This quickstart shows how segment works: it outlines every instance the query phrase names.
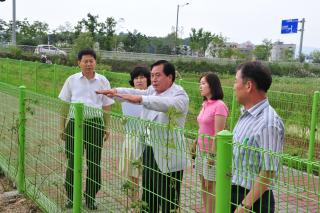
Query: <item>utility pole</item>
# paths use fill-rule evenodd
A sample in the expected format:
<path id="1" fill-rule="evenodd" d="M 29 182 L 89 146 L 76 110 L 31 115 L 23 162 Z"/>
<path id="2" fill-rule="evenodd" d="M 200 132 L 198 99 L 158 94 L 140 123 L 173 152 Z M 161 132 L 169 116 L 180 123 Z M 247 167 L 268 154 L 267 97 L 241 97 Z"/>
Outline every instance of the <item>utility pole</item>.
<path id="1" fill-rule="evenodd" d="M 12 0 L 12 15 L 13 17 L 12 22 L 13 20 L 12 25 L 12 45 L 14 45 L 15 47 L 16 43 L 16 0 Z M 4 2 L 6 0 L 0 0 L 0 2 Z"/>
<path id="2" fill-rule="evenodd" d="M 302 60 L 302 50 L 303 40 L 304 28 L 305 18 L 304 18 L 300 21 L 302 24 L 301 29 L 298 31 L 301 31 L 300 41 L 299 52 L 299 60 Z"/>
<path id="3" fill-rule="evenodd" d="M 180 5 L 178 3 L 177 8 L 176 22 L 176 26 L 175 39 L 175 51 L 177 55 L 178 38 L 178 25 L 179 13 L 179 9 Z"/>
<path id="4" fill-rule="evenodd" d="M 12 45 L 14 45 L 15 47 L 16 43 L 16 0 L 12 0 L 13 5 L 12 3 L 13 9 L 12 8 L 13 12 L 12 10 L 13 17 L 12 30 Z"/>
<path id="5" fill-rule="evenodd" d="M 178 3 L 177 8 L 176 23 L 175 39 L 175 50 L 176 54 L 178 54 L 177 50 L 178 44 L 178 33 L 179 17 L 179 11 L 180 7 L 182 7 L 190 4 L 188 3 L 184 3 L 186 4 L 180 5 Z"/>

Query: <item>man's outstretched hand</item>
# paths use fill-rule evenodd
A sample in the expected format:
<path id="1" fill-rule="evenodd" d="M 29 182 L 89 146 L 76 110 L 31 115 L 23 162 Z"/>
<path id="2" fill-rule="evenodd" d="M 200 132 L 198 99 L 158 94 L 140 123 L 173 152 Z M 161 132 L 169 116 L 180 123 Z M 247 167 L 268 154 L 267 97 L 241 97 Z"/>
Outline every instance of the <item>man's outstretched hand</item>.
<path id="1" fill-rule="evenodd" d="M 124 94 L 115 94 L 116 97 L 118 97 L 123 100 L 126 101 L 137 104 L 140 104 L 142 100 L 142 97 L 140 95 Z"/>
<path id="2" fill-rule="evenodd" d="M 97 90 L 96 92 L 97 94 L 101 94 L 105 95 L 109 97 L 117 97 L 125 101 L 138 104 L 141 103 L 142 99 L 143 98 L 139 95 L 125 94 L 119 94 L 116 89 L 110 89 L 108 90 Z"/>
<path id="3" fill-rule="evenodd" d="M 107 90 L 98 90 L 97 89 L 96 94 L 101 94 L 105 95 L 109 97 L 113 97 L 117 94 L 117 90 L 115 89 L 109 89 Z"/>

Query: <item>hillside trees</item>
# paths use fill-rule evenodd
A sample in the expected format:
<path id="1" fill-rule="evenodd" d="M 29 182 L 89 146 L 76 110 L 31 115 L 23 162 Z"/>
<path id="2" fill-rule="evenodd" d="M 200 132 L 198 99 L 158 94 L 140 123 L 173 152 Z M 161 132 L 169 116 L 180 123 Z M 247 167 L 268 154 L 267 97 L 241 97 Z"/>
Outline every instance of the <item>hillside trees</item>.
<path id="1" fill-rule="evenodd" d="M 77 26 L 75 28 L 75 32 L 76 38 L 82 32 L 86 32 L 90 34 L 94 41 L 99 42 L 100 46 L 101 49 L 110 50 L 112 50 L 112 47 L 116 45 L 114 45 L 115 38 L 114 40 L 115 32 L 116 22 L 114 18 L 113 17 L 109 17 L 103 22 L 99 22 L 98 20 L 99 16 L 88 13 L 87 18 L 83 18 L 82 20 L 78 22 Z"/>
<path id="2" fill-rule="evenodd" d="M 313 59 L 313 63 L 320 63 L 320 50 L 314 50 L 311 54 Z"/>
<path id="3" fill-rule="evenodd" d="M 134 32 L 128 32 L 123 41 L 124 45 L 124 49 L 129 52 L 147 52 L 148 42 L 149 41 L 146 35 L 145 35 L 141 33 L 136 30 L 132 31 Z"/>
<path id="4" fill-rule="evenodd" d="M 206 49 L 207 49 L 209 45 L 212 41 L 215 35 L 212 35 L 211 32 L 207 31 L 204 31 L 203 28 L 201 28 L 197 30 L 195 28 L 191 28 L 190 39 L 190 48 L 194 51 L 198 52 L 198 56 L 204 57 Z"/>
<path id="5" fill-rule="evenodd" d="M 264 39 L 261 45 L 256 45 L 255 50 L 254 48 L 253 54 L 255 55 L 256 59 L 261 60 L 268 60 L 271 54 L 272 45 L 272 41 L 267 39 Z"/>

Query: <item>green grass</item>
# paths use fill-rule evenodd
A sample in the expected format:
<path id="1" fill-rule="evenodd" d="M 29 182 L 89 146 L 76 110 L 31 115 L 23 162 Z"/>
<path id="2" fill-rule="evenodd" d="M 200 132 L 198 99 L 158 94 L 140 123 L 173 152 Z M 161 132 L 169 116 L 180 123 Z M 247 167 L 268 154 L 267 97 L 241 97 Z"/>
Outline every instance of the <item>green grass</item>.
<path id="1" fill-rule="evenodd" d="M 315 91 L 319 91 L 320 89 L 320 78 L 314 77 L 309 77 L 299 78 L 282 76 L 282 77 L 277 76 L 273 76 L 273 82 L 270 89 L 272 91 L 286 92 L 291 93 L 306 94 L 310 94 L 314 92 Z M 221 81 L 221 84 L 226 87 L 233 87 L 233 86 L 235 79 L 235 75 L 223 74 L 218 74 Z M 182 79 L 185 81 L 189 81 L 195 83 L 199 82 L 200 73 L 181 73 Z"/>

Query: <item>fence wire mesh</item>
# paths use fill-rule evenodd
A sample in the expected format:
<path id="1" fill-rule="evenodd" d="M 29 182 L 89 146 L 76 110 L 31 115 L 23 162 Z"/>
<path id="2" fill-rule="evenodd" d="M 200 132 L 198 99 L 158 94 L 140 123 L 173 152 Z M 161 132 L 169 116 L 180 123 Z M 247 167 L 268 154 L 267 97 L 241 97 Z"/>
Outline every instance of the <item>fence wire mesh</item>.
<path id="1" fill-rule="evenodd" d="M 202 100 L 198 93 L 198 83 L 180 81 L 192 100 L 186 129 L 171 129 L 165 126 L 113 113 L 106 128 L 102 125 L 103 121 L 89 118 L 84 114 L 83 141 L 83 167 L 81 199 L 82 197 L 81 211 L 86 212 L 91 210 L 85 204 L 94 196 L 100 212 L 126 212 L 131 209 L 153 212 L 159 202 L 163 213 L 168 211 L 166 207 L 184 212 L 203 212 L 204 201 L 202 193 L 207 194 L 216 199 L 217 193 L 213 190 L 207 192 L 203 190 L 201 181 L 189 148 L 195 138 L 202 137 L 187 129 L 196 129 L 195 118 L 201 106 Z M 33 68 L 29 68 L 22 60 L 15 70 L 22 70 L 24 72 L 0 71 L 0 79 L 14 85 L 18 85 L 22 82 L 38 93 L 27 91 L 26 96 L 26 144 L 25 157 L 27 194 L 35 200 L 48 212 L 55 212 L 66 211 L 65 204 L 69 197 L 66 185 L 73 186 L 72 181 L 67 180 L 66 173 L 68 169 L 73 170 L 68 159 L 68 154 L 73 154 L 65 140 L 61 140 L 61 120 L 66 119 L 66 130 L 72 121 L 68 115 L 61 112 L 68 106 L 54 98 L 58 93 L 66 77 L 76 71 L 72 68 L 66 72 L 59 71 L 59 66 L 55 67 L 41 64 L 49 70 L 40 74 Z M 295 94 L 270 91 L 269 96 L 269 101 L 284 121 L 286 133 L 284 147 L 285 154 L 267 153 L 279 159 L 280 164 L 277 177 L 273 181 L 272 187 L 275 198 L 275 204 L 276 212 L 320 212 L 319 179 L 319 151 L 320 140 L 319 131 L 315 132 L 315 161 L 306 160 L 310 137 L 310 126 L 312 106 L 312 95 L 306 94 Z M 7 84 L 0 83 L 0 148 L 0 164 L 9 177 L 15 179 L 18 168 L 18 131 L 19 127 L 18 94 L 18 89 Z M 232 109 L 233 93 L 232 88 L 225 87 L 225 101 L 236 121 L 239 115 L 239 105 Z M 107 77 L 114 86 L 123 86 L 128 84 L 125 75 L 106 72 Z M 168 161 L 172 161 L 184 168 L 183 173 L 165 172 Z M 133 146 L 135 151 L 140 149 L 142 158 L 132 160 L 130 150 Z M 125 167 L 131 167 L 131 172 L 135 173 L 138 178 L 134 179 L 129 174 L 122 171 Z M 318 103 L 316 122 L 316 128 L 320 123 L 320 103 Z M 110 133 L 107 142 L 97 138 L 103 136 L 104 130 Z M 65 138 L 74 139 L 74 132 L 64 131 Z M 157 161 L 152 156 L 159 155 L 164 167 L 160 169 Z M 262 150 L 253 150 L 249 147 L 241 147 L 249 152 L 265 152 Z M 90 108 L 84 108 L 84 112 L 102 113 Z M 208 160 L 209 155 L 197 153 L 201 159 Z M 141 151 L 141 146 L 145 148 L 145 153 Z M 142 159 L 152 159 L 151 163 Z M 142 176 L 152 177 L 143 180 Z M 97 145 L 91 143 L 101 140 Z M 96 131 L 92 136 L 92 128 Z M 312 169 L 307 173 L 307 167 Z M 149 143 L 153 143 L 152 150 Z M 116 107 L 116 113 L 120 109 Z M 236 146 L 230 142 L 230 146 Z M 232 117 L 228 121 L 228 126 Z"/>

